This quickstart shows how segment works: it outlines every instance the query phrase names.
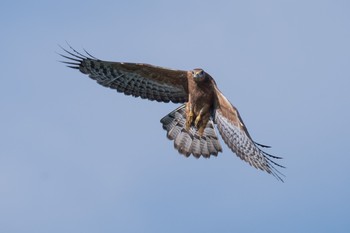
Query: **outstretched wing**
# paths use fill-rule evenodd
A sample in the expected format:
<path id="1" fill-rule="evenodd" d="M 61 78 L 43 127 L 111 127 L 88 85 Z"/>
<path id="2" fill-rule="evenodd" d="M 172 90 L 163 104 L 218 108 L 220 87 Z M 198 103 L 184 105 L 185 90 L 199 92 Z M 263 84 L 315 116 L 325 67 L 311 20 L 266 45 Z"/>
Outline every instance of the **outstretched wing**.
<path id="1" fill-rule="evenodd" d="M 225 142 L 232 151 L 237 154 L 240 158 L 256 168 L 267 172 L 275 176 L 279 180 L 283 181 L 281 177 L 283 174 L 278 171 L 275 167 L 276 166 L 285 168 L 272 160 L 275 159 L 280 159 L 282 158 L 268 154 L 258 147 L 269 147 L 254 142 L 250 136 L 247 129 L 244 124 L 237 110 L 226 98 L 214 84 L 216 95 L 216 102 L 214 112 L 214 116 L 215 122 L 222 137 Z"/>
<path id="2" fill-rule="evenodd" d="M 62 61 L 72 68 L 78 69 L 83 73 L 89 75 L 89 77 L 96 81 L 103 86 L 115 89 L 119 92 L 136 97 L 140 97 L 144 99 L 155 100 L 159 102 L 166 102 L 183 103 L 188 101 L 187 71 L 168 69 L 147 64 L 133 63 L 111 62 L 99 60 L 89 54 L 84 55 L 71 48 L 72 52 L 62 48 L 68 55 L 60 55 L 69 61 Z"/>

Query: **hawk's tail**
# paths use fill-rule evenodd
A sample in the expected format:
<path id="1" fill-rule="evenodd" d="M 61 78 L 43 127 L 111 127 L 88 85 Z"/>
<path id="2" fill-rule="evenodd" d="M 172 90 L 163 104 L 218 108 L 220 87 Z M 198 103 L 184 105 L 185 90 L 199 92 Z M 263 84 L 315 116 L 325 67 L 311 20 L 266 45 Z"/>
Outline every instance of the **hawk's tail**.
<path id="1" fill-rule="evenodd" d="M 185 127 L 186 121 L 186 117 L 185 104 L 184 104 L 167 115 L 160 120 L 163 125 L 163 129 L 167 130 L 167 136 L 170 140 L 174 140 L 174 146 L 179 152 L 187 157 L 191 155 L 191 154 L 197 158 L 198 158 L 202 155 L 203 157 L 208 158 L 212 155 L 217 156 L 218 152 L 223 151 L 214 128 L 214 125 L 212 119 L 209 120 L 202 136 L 199 136 L 197 129 L 193 126 L 187 131 Z"/>

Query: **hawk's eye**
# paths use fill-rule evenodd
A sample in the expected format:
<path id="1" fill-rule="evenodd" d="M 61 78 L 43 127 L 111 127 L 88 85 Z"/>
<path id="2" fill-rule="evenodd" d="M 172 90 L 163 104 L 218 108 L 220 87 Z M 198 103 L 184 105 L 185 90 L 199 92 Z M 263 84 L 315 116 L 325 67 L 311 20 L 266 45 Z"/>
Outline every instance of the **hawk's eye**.
<path id="1" fill-rule="evenodd" d="M 204 75 L 204 71 L 202 69 L 200 72 L 200 76 L 203 76 Z"/>

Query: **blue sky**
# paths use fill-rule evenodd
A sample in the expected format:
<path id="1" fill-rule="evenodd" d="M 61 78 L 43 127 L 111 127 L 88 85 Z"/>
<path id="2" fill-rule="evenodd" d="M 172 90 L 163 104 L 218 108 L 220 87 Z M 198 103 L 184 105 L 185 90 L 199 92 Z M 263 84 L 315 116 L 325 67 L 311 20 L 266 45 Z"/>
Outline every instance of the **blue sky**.
<path id="1" fill-rule="evenodd" d="M 0 88 L 1 119 L 0 124 L 0 232 L 52 232 L 257 232 L 350 232 L 350 197 L 349 165 L 350 73 L 350 5 L 348 1 L 180 1 L 9 1 L 0 3 L 2 84 Z M 267 152 L 284 157 L 286 183 L 281 183 L 269 175 L 254 169 L 239 159 L 223 144 L 224 152 L 216 158 L 202 159 L 186 158 L 178 154 L 166 137 L 159 120 L 179 105 L 157 103 L 125 96 L 100 86 L 75 70 L 69 69 L 59 62 L 59 44 L 65 46 L 66 40 L 80 52 L 84 48 L 100 59 L 120 61 L 142 62 L 179 69 L 203 68 L 215 78 L 220 89 L 239 110 L 252 136 L 256 141 L 273 146 Z"/>

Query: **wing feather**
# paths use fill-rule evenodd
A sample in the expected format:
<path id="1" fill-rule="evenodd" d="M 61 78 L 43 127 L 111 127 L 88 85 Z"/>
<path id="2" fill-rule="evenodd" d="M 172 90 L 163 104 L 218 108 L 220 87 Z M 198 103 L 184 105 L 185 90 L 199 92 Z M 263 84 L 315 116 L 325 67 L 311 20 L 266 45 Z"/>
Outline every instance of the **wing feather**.
<path id="1" fill-rule="evenodd" d="M 214 112 L 214 116 L 215 122 L 222 137 L 224 141 L 233 152 L 240 158 L 256 168 L 267 172 L 275 176 L 279 180 L 284 181 L 280 176 L 285 176 L 274 167 L 276 166 L 284 168 L 283 166 L 273 161 L 272 159 L 281 159 L 281 157 L 273 156 L 265 152 L 259 148 L 260 144 L 254 142 L 249 134 L 247 129 L 244 124 L 237 110 L 226 98 L 214 84 L 216 95 L 216 102 Z"/>
<path id="2" fill-rule="evenodd" d="M 78 69 L 83 73 L 89 75 L 89 77 L 101 85 L 107 87 L 114 89 L 127 95 L 131 95 L 135 97 L 140 97 L 144 99 L 155 100 L 159 102 L 166 102 L 183 103 L 188 101 L 187 71 L 176 70 L 140 63 L 127 63 L 103 61 L 95 58 L 88 53 L 87 54 L 88 56 L 83 55 L 72 48 L 72 52 L 62 48 L 68 55 L 60 55 L 69 61 L 62 61 L 72 68 Z"/>

